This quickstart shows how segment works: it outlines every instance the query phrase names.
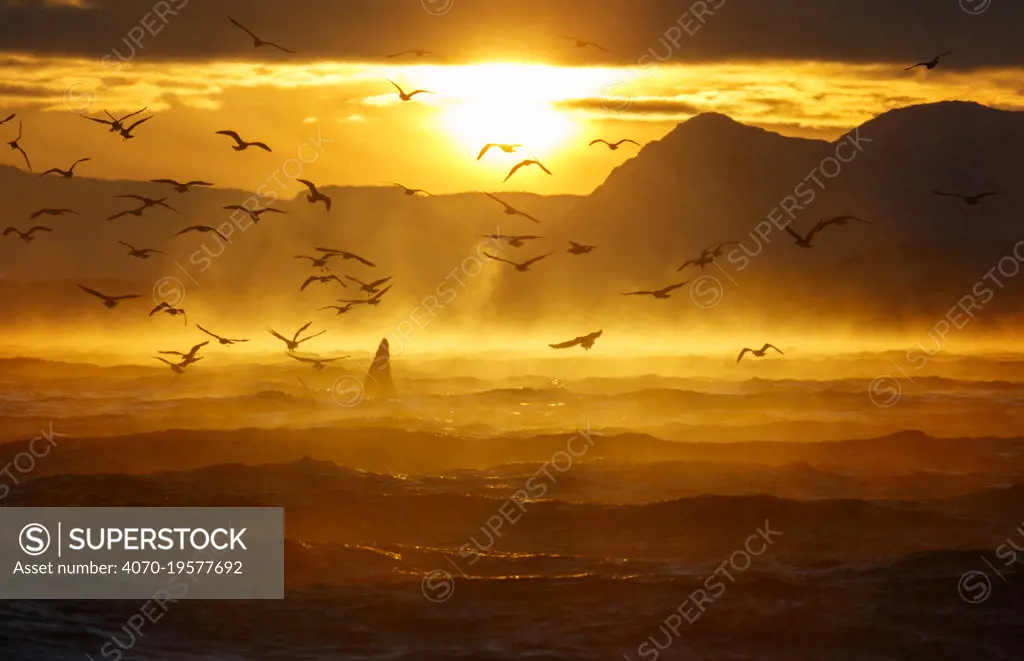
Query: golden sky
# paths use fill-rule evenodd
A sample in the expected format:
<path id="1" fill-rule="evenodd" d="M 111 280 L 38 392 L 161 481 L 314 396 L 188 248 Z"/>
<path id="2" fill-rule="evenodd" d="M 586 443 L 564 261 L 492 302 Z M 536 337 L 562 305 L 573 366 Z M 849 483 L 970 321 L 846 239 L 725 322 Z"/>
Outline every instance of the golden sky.
<path id="1" fill-rule="evenodd" d="M 742 3 L 732 0 L 393 0 L 371 3 L 360 0 L 221 0 L 214 5 L 187 0 L 0 0 L 0 118 L 17 112 L 17 120 L 0 127 L 0 136 L 16 137 L 18 120 L 25 126 L 21 144 L 39 169 L 67 166 L 79 158 L 90 157 L 77 174 L 94 177 L 204 179 L 226 187 L 256 188 L 314 137 L 333 142 L 306 172 L 321 185 L 374 185 L 394 181 L 435 192 L 527 190 L 542 194 L 589 193 L 638 148 L 627 144 L 617 152 L 588 144 L 595 138 L 655 141 L 695 114 L 711 111 L 791 136 L 830 139 L 887 110 L 918 103 L 965 99 L 1003 108 L 1023 108 L 1018 27 L 1024 18 L 1024 4 L 964 0 L 940 4 L 932 0 L 775 0 L 770 3 Z M 80 116 L 133 111 L 145 106 L 156 116 L 128 143 Z M 233 128 L 249 139 L 270 143 L 274 153 L 232 152 L 230 140 L 214 132 Z M 529 169 L 502 183 L 511 165 L 530 154 L 540 158 L 554 174 Z M 523 143 L 520 154 L 491 153 L 478 163 L 476 153 L 490 141 Z M 231 16 L 264 38 L 298 53 L 253 47 L 253 39 L 228 21 Z M 952 54 L 935 70 L 903 68 L 947 50 Z M 387 78 L 406 88 L 432 91 L 401 103 Z M 389 57 L 406 49 L 423 49 L 443 55 Z M 3 164 L 19 165 L 19 154 L 5 150 Z"/>
<path id="2" fill-rule="evenodd" d="M 589 144 L 593 139 L 656 141 L 698 113 L 714 112 L 788 136 L 832 140 L 889 109 L 948 100 L 968 100 L 1006 109 L 1024 109 L 1020 72 L 1024 57 L 1015 28 L 1024 20 L 1024 3 L 971 4 L 965 0 L 938 7 L 934 0 L 776 0 L 766 4 L 731 0 L 475 0 L 293 0 L 287 3 L 252 0 L 219 0 L 215 6 L 188 0 L 0 0 L 0 118 L 18 115 L 0 126 L 4 143 L 18 136 L 37 173 L 87 158 L 75 171 L 79 178 L 208 180 L 220 187 L 256 190 L 284 171 L 284 182 L 271 187 L 286 197 L 304 192 L 287 167 L 322 186 L 378 186 L 393 181 L 439 194 L 469 191 L 588 194 L 641 148 L 627 144 L 617 151 Z M 129 142 L 89 119 L 143 109 L 149 119 Z M 227 21 L 232 14 L 267 39 L 299 51 L 292 54 L 253 46 L 252 39 Z M 270 145 L 274 151 L 235 152 L 224 128 Z M 502 182 L 512 165 L 529 156 L 540 158 L 554 174 L 531 167 Z M 478 161 L 477 154 L 487 142 L 523 143 L 519 154 L 492 151 Z M 904 68 L 948 49 L 953 52 L 934 70 Z M 406 103 L 400 100 L 389 78 L 408 90 L 430 90 Z M 0 165 L 23 168 L 20 154 L 4 148 Z M 404 49 L 426 49 L 444 56 L 390 56 Z M 601 43 L 601 48 L 574 44 L 568 34 Z M 696 6 L 716 10 L 694 24 Z M 239 258 L 239 272 L 248 274 L 250 264 Z M 329 230 L 359 226 L 341 221 Z M 637 274 L 638 283 L 659 277 Z"/>
<path id="3" fill-rule="evenodd" d="M 902 72 L 899 64 L 859 64 L 795 61 L 588 67 L 496 62 L 469 64 L 217 61 L 103 62 L 82 58 L 9 54 L 2 62 L 2 107 L 19 118 L 2 128 L 14 138 L 17 120 L 25 123 L 21 144 L 38 169 L 64 167 L 85 155 L 94 159 L 76 172 L 83 177 L 142 179 L 165 177 L 206 179 L 224 187 L 254 188 L 317 134 L 331 141 L 308 175 L 323 185 L 374 185 L 394 181 L 440 193 L 480 190 L 586 194 L 602 182 L 612 169 L 636 153 L 628 143 L 616 153 L 588 143 L 595 138 L 630 138 L 642 143 L 661 138 L 677 124 L 701 112 L 716 112 L 787 135 L 831 139 L 882 112 L 905 105 L 963 98 L 1005 108 L 1023 108 L 1018 69 Z M 137 139 L 125 143 L 101 125 L 81 119 L 134 111 L 145 106 L 156 118 L 137 129 Z M 275 153 L 232 152 L 230 139 L 213 133 L 234 128 L 246 139 L 268 142 Z M 509 166 L 532 154 L 540 158 L 555 175 L 526 170 L 502 185 Z M 478 162 L 475 156 L 486 142 L 521 143 L 526 147 L 517 155 L 492 151 Z M 406 88 L 435 91 L 401 102 L 387 78 Z M 5 152 L 4 163 L 19 165 L 18 154 Z"/>

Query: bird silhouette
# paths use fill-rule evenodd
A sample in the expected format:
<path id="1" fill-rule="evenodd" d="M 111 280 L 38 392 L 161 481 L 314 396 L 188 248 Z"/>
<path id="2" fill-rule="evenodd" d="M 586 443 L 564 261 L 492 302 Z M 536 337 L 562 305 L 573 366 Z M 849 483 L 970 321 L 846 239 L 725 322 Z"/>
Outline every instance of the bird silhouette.
<path id="1" fill-rule="evenodd" d="M 847 224 L 851 221 L 859 222 L 865 224 L 874 224 L 869 221 L 852 215 L 841 215 L 826 219 L 821 219 L 820 227 L 823 229 L 830 225 L 842 226 Z"/>
<path id="2" fill-rule="evenodd" d="M 509 264 L 515 267 L 516 271 L 524 272 L 528 271 L 530 266 L 539 261 L 555 253 L 553 251 L 548 253 L 535 257 L 525 262 L 519 263 L 498 257 L 485 252 L 481 253 L 485 256 L 493 260 Z"/>
<path id="3" fill-rule="evenodd" d="M 114 196 L 117 198 L 130 199 L 136 200 L 143 203 L 142 209 L 144 209 L 156 206 L 160 206 L 180 214 L 181 212 L 166 202 L 166 197 L 155 199 L 148 198 L 148 197 L 131 194 L 122 194 Z"/>
<path id="4" fill-rule="evenodd" d="M 934 69 L 938 65 L 941 58 L 951 54 L 953 51 L 946 51 L 936 56 L 931 60 L 918 63 L 906 68 L 905 71 L 911 70 L 917 67 L 923 66 L 930 70 Z"/>
<path id="5" fill-rule="evenodd" d="M 72 177 L 74 172 L 74 168 L 80 163 L 91 160 L 89 157 L 76 160 L 66 171 L 59 168 L 52 168 L 38 175 L 41 177 L 51 174 L 58 174 L 63 178 L 67 179 Z"/>
<path id="6" fill-rule="evenodd" d="M 315 184 L 305 179 L 297 179 L 297 181 L 308 187 L 309 191 L 306 197 L 307 201 L 315 205 L 318 201 L 323 203 L 327 211 L 330 211 L 332 202 L 331 198 L 319 192 Z"/>
<path id="7" fill-rule="evenodd" d="M 549 175 L 553 174 L 538 160 L 534 159 L 526 159 L 513 166 L 504 181 L 506 182 L 520 169 L 531 165 L 535 165 L 541 168 L 546 173 Z"/>
<path id="8" fill-rule="evenodd" d="M 507 215 L 524 217 L 536 223 L 540 223 L 540 221 L 534 217 L 517 209 L 511 205 L 503 201 L 490 193 L 483 193 L 487 196 L 504 206 L 504 213 Z"/>
<path id="9" fill-rule="evenodd" d="M 603 334 L 603 329 L 586 335 L 577 337 L 571 340 L 555 344 L 549 344 L 549 347 L 556 349 L 570 348 L 574 346 L 581 346 L 584 350 L 588 350 L 593 347 L 596 340 L 598 338 Z"/>
<path id="10" fill-rule="evenodd" d="M 498 148 L 506 153 L 514 153 L 518 148 L 524 146 L 521 144 L 495 143 L 487 143 L 480 151 L 476 160 L 480 160 L 491 148 Z"/>
<path id="11" fill-rule="evenodd" d="M 225 236 L 217 230 L 211 227 L 203 225 L 197 225 L 188 227 L 176 233 L 175 237 L 192 232 L 213 233 L 228 243 L 230 242 L 229 238 Z"/>
<path id="12" fill-rule="evenodd" d="M 265 143 L 261 142 L 251 142 L 243 140 L 237 132 L 230 130 L 221 130 L 214 133 L 221 135 L 225 135 L 230 137 L 237 143 L 231 148 L 237 151 L 243 151 L 251 147 L 256 147 L 264 150 L 268 152 L 272 151 L 270 147 Z"/>
<path id="13" fill-rule="evenodd" d="M 41 226 L 34 226 L 24 232 L 12 226 L 5 229 L 2 236 L 6 236 L 13 233 L 17 233 L 22 241 L 26 243 L 32 242 L 36 238 L 32 235 L 37 232 L 53 232 L 52 228 Z"/>
<path id="14" fill-rule="evenodd" d="M 184 374 L 184 368 L 203 359 L 201 357 L 191 361 L 183 361 L 179 363 L 173 363 L 161 357 L 156 357 L 154 358 L 168 365 L 177 377 L 178 376 Z"/>
<path id="15" fill-rule="evenodd" d="M 115 308 L 121 301 L 142 297 L 139 295 L 131 295 L 109 296 L 98 291 L 81 285 L 78 285 L 80 289 L 102 300 L 105 306 L 110 309 Z"/>
<path id="16" fill-rule="evenodd" d="M 271 334 L 285 343 L 289 353 L 293 352 L 303 343 L 325 333 L 326 329 L 308 337 L 299 339 L 299 336 L 313 323 L 310 321 L 305 324 L 295 333 L 291 339 L 286 338 L 272 329 L 267 329 Z"/>
<path id="17" fill-rule="evenodd" d="M 110 127 L 109 132 L 114 133 L 122 131 L 124 128 L 124 121 L 127 119 L 145 111 L 148 108 L 144 107 L 143 109 L 130 113 L 120 118 L 116 118 L 104 109 L 104 113 L 111 119 L 108 120 L 90 117 L 82 115 L 86 119 L 98 123 L 104 124 Z"/>
<path id="18" fill-rule="evenodd" d="M 828 220 L 822 219 L 814 226 L 806 236 L 802 237 L 796 232 L 787 227 L 786 230 L 795 240 L 796 245 L 800 247 L 807 248 L 813 247 L 811 241 L 817 234 L 830 225 L 842 226 L 847 224 L 851 221 L 854 221 L 866 224 L 873 224 L 868 221 L 855 216 L 846 215 L 836 216 Z"/>
<path id="19" fill-rule="evenodd" d="M 592 146 L 596 144 L 602 143 L 606 145 L 612 151 L 618 150 L 621 145 L 625 143 L 631 143 L 635 145 L 639 146 L 639 143 L 630 139 L 622 139 L 615 143 L 611 143 L 606 140 L 602 139 L 596 139 L 589 143 L 589 146 Z"/>
<path id="20" fill-rule="evenodd" d="M 423 194 L 425 196 L 432 196 L 431 193 L 421 189 L 417 189 L 409 188 L 399 183 L 392 182 L 388 182 L 390 185 L 398 187 L 403 189 L 404 194 L 408 196 L 415 196 L 419 194 Z"/>
<path id="21" fill-rule="evenodd" d="M 386 79 L 398 90 L 399 98 L 404 102 L 411 101 L 414 96 L 418 94 L 433 94 L 435 93 L 427 90 L 419 89 L 413 91 L 409 93 L 405 93 L 399 85 L 390 79 Z"/>
<path id="22" fill-rule="evenodd" d="M 338 306 L 334 305 L 321 308 L 317 309 L 321 311 L 331 309 L 336 310 L 337 317 L 351 310 L 354 306 L 354 304 L 347 304 L 344 306 Z"/>
<path id="23" fill-rule="evenodd" d="M 194 180 L 183 183 L 178 182 L 172 179 L 156 179 L 154 180 L 150 180 L 151 183 L 155 183 L 171 185 L 180 194 L 188 193 L 191 186 L 214 186 L 212 183 L 200 180 Z"/>
<path id="24" fill-rule="evenodd" d="M 131 133 L 135 128 L 154 117 L 152 114 L 151 116 L 138 120 L 126 128 L 122 128 L 119 132 L 123 140 L 133 139 L 135 136 Z"/>
<path id="25" fill-rule="evenodd" d="M 366 300 L 366 304 L 373 306 L 377 306 L 380 302 L 385 294 L 391 289 L 392 285 L 390 284 L 384 288 L 376 292 Z"/>
<path id="26" fill-rule="evenodd" d="M 348 260 L 353 259 L 360 262 L 369 267 L 375 267 L 375 264 L 351 252 L 329 248 L 317 247 L 316 250 L 320 252 L 339 256 L 344 260 Z"/>
<path id="27" fill-rule="evenodd" d="M 574 255 L 583 255 L 589 253 L 596 248 L 596 246 L 579 244 L 575 242 L 570 240 L 569 243 L 570 247 L 567 252 Z"/>
<path id="28" fill-rule="evenodd" d="M 175 316 L 182 315 L 186 326 L 187 326 L 187 316 L 185 310 L 182 308 L 177 308 L 165 302 L 161 302 L 150 311 L 149 316 L 151 317 L 158 312 L 162 311 L 171 316 Z"/>
<path id="29" fill-rule="evenodd" d="M 691 265 L 700 266 L 702 272 L 707 265 L 714 263 L 715 259 L 723 254 L 726 245 L 740 245 L 740 242 L 730 242 L 732 241 L 713 244 L 702 250 L 698 257 L 684 262 L 677 270 L 677 272 L 682 271 L 686 266 Z"/>
<path id="30" fill-rule="evenodd" d="M 389 285 L 383 289 L 378 291 L 367 299 L 352 300 L 346 299 L 339 299 L 339 302 L 353 305 L 362 304 L 367 304 L 373 306 L 378 306 L 385 293 L 391 289 L 392 285 Z"/>
<path id="31" fill-rule="evenodd" d="M 128 248 L 129 248 L 129 256 L 141 259 L 148 259 L 153 254 L 164 254 L 162 251 L 154 249 L 139 249 L 128 243 L 119 240 L 118 243 Z"/>
<path id="32" fill-rule="evenodd" d="M 327 272 L 330 270 L 328 264 L 329 260 L 340 255 L 334 253 L 327 253 L 317 257 L 305 255 L 297 255 L 293 257 L 296 259 L 308 259 L 311 263 L 311 267 L 318 268 L 323 272 Z"/>
<path id="33" fill-rule="evenodd" d="M 560 38 L 562 38 L 571 40 L 575 42 L 574 47 L 577 48 L 584 48 L 590 46 L 598 49 L 607 53 L 609 53 L 609 51 L 599 44 L 595 42 L 590 41 L 582 40 L 578 38 L 569 36 L 565 36 Z"/>
<path id="34" fill-rule="evenodd" d="M 724 241 L 720 244 L 713 244 L 707 248 L 700 251 L 700 255 L 693 259 L 687 260 L 680 267 L 676 269 L 677 273 L 691 264 L 695 266 L 699 266 L 701 271 L 707 266 L 715 263 L 715 258 L 722 256 L 726 246 L 739 246 L 739 241 Z"/>
<path id="35" fill-rule="evenodd" d="M 683 270 L 686 266 L 691 265 L 700 266 L 702 271 L 708 265 L 714 263 L 714 256 L 711 252 L 703 251 L 697 258 L 688 260 L 681 265 L 677 270 L 678 273 Z"/>
<path id="36" fill-rule="evenodd" d="M 250 209 L 241 205 L 228 205 L 221 207 L 226 210 L 234 210 L 241 211 L 247 214 L 254 223 L 258 223 L 263 215 L 267 213 L 273 213 L 286 214 L 286 212 L 272 208 L 258 208 Z"/>
<path id="37" fill-rule="evenodd" d="M 385 57 L 391 59 L 399 57 L 408 54 L 412 54 L 421 59 L 424 56 L 429 55 L 443 61 L 447 61 L 447 59 L 434 52 L 425 50 L 412 49 L 410 50 L 405 50 L 395 53 L 386 55 Z"/>
<path id="38" fill-rule="evenodd" d="M 146 209 L 150 208 L 144 205 L 133 209 L 124 210 L 113 214 L 107 217 L 107 221 L 116 219 L 127 215 L 131 215 L 137 217 L 141 217 Z"/>
<path id="39" fill-rule="evenodd" d="M 784 230 L 793 237 L 797 246 L 804 248 L 810 248 L 814 247 L 811 242 L 817 233 L 820 232 L 824 225 L 823 221 L 819 221 L 805 236 L 802 236 L 791 228 L 787 226 Z"/>
<path id="40" fill-rule="evenodd" d="M 18 136 L 13 140 L 7 143 L 13 151 L 19 151 L 23 157 L 30 172 L 32 171 L 31 163 L 27 154 L 20 145 L 19 143 L 22 137 L 22 122 L 19 120 L 19 129 Z"/>
<path id="41" fill-rule="evenodd" d="M 360 290 L 370 294 L 374 294 L 378 292 L 380 286 L 391 280 L 391 276 L 390 276 L 376 280 L 370 283 L 366 283 L 354 277 L 346 275 L 346 279 L 350 280 L 360 285 Z"/>
<path id="42" fill-rule="evenodd" d="M 659 299 L 666 299 L 670 298 L 670 292 L 683 286 L 690 281 L 684 281 L 684 282 L 668 286 L 661 289 L 652 291 L 644 290 L 625 293 L 621 294 L 627 296 L 636 295 L 649 295 Z"/>
<path id="43" fill-rule="evenodd" d="M 186 353 L 175 351 L 158 351 L 158 353 L 165 355 L 175 355 L 179 356 L 183 359 L 181 364 L 184 366 L 196 362 L 202 358 L 196 357 L 201 348 L 209 344 L 209 341 L 204 341 L 195 345 Z"/>
<path id="44" fill-rule="evenodd" d="M 308 286 L 314 282 L 319 282 L 325 285 L 333 280 L 339 283 L 344 287 L 348 288 L 343 281 L 335 275 L 322 276 L 309 276 L 300 287 L 300 291 L 304 291 Z"/>
<path id="45" fill-rule="evenodd" d="M 231 339 L 219 336 L 198 324 L 195 326 L 202 332 L 218 340 L 221 345 L 230 346 L 237 343 L 248 342 L 248 339 Z"/>
<path id="46" fill-rule="evenodd" d="M 68 214 L 79 215 L 80 217 L 81 214 L 71 209 L 63 208 L 43 208 L 32 213 L 29 217 L 31 220 L 43 215 L 58 216 Z"/>
<path id="47" fill-rule="evenodd" d="M 230 16 L 227 16 L 228 20 L 233 24 L 248 34 L 254 41 L 254 48 L 259 48 L 265 46 L 269 46 L 290 54 L 295 54 L 295 51 L 285 48 L 275 43 L 263 40 Z"/>
<path id="48" fill-rule="evenodd" d="M 520 247 L 524 246 L 526 241 L 544 238 L 544 237 L 532 235 L 513 235 L 492 234 L 488 235 L 482 235 L 482 238 L 489 238 L 498 241 L 506 241 L 512 247 Z"/>
<path id="49" fill-rule="evenodd" d="M 738 363 L 743 357 L 748 352 L 757 357 L 765 357 L 766 352 L 769 348 L 773 349 L 781 354 L 784 354 L 778 348 L 771 344 L 766 343 L 759 349 L 743 348 L 739 354 L 736 361 Z"/>
<path id="50" fill-rule="evenodd" d="M 302 357 L 291 353 L 287 354 L 292 358 L 305 363 L 310 363 L 312 368 L 317 372 L 321 372 L 326 368 L 327 364 L 339 360 L 345 359 L 350 357 L 349 355 L 327 359 Z"/>
<path id="51" fill-rule="evenodd" d="M 933 191 L 934 195 L 954 197 L 959 199 L 969 206 L 977 206 L 984 198 L 992 196 L 1005 194 L 1001 191 L 996 191 L 988 192 L 976 195 L 964 195 L 938 191 Z"/>

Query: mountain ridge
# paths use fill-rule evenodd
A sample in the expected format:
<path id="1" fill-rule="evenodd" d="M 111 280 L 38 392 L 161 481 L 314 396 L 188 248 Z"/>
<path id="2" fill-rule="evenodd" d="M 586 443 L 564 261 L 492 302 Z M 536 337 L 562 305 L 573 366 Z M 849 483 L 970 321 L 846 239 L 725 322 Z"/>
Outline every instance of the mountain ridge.
<path id="1" fill-rule="evenodd" d="M 1024 207 L 1011 188 L 1024 174 L 1024 113 L 994 109 L 968 102 L 945 102 L 888 110 L 833 142 L 788 137 L 714 113 L 699 114 L 641 149 L 587 196 L 502 193 L 497 196 L 541 221 L 506 215 L 500 204 L 473 192 L 414 199 L 384 187 L 321 187 L 335 198 L 329 213 L 304 201 L 304 187 L 295 183 L 295 196 L 274 203 L 283 211 L 235 233 L 228 247 L 207 236 L 174 236 L 185 224 L 229 224 L 223 205 L 241 203 L 253 193 L 236 189 L 195 190 L 182 196 L 156 184 L 87 179 L 53 180 L 0 167 L 0 189 L 10 201 L 10 218 L 24 217 L 42 205 L 92 209 L 86 217 L 45 218 L 56 231 L 25 246 L 9 236 L 0 242 L 0 277 L 13 319 L 40 316 L 58 323 L 74 308 L 90 319 L 109 319 L 75 288 L 59 296 L 27 282 L 73 279 L 84 284 L 104 280 L 135 281 L 146 289 L 161 277 L 176 277 L 201 296 L 231 291 L 221 309 L 244 315 L 257 299 L 295 312 L 329 304 L 347 292 L 318 286 L 298 292 L 309 266 L 292 258 L 322 245 L 346 249 L 374 260 L 381 275 L 394 275 L 400 308 L 410 309 L 466 266 L 475 274 L 458 276 L 474 283 L 455 303 L 459 319 L 534 325 L 555 317 L 568 324 L 593 325 L 593 310 L 617 317 L 635 315 L 637 324 L 698 323 L 717 325 L 724 318 L 769 325 L 805 318 L 833 318 L 837 301 L 854 317 L 885 325 L 923 317 L 922 334 L 1013 249 Z M 505 258 L 525 259 L 552 251 L 556 254 L 525 275 L 482 258 L 485 234 L 540 234 L 521 248 L 509 248 Z M 724 305 L 701 306 L 685 288 L 667 305 L 619 293 L 711 278 L 728 293 Z M 128 192 L 164 196 L 184 214 L 152 209 L 139 219 L 99 220 L 123 207 L 111 196 Z M 821 218 L 850 213 L 871 221 L 829 228 L 815 239 L 813 250 L 797 248 L 783 227 L 804 233 Z M 1024 288 L 1000 288 L 979 326 L 1018 314 Z M 712 266 L 677 268 L 709 244 L 736 241 Z M 932 190 L 956 192 L 1007 191 L 973 208 Z M 143 261 L 130 259 L 116 240 L 166 250 L 167 256 Z M 570 240 L 599 247 L 592 254 L 578 257 L 564 254 Z M 338 268 L 357 277 L 377 272 L 347 262 Z M 861 149 L 838 145 L 861 139 Z"/>

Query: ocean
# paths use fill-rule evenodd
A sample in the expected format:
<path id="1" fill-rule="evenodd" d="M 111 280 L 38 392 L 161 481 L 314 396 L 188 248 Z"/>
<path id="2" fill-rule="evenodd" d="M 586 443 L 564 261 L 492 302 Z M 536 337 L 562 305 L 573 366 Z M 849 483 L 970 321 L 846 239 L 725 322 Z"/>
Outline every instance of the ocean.
<path id="1" fill-rule="evenodd" d="M 178 378 L 161 366 L 95 365 L 26 359 L 0 359 L 0 497 L 3 507 L 284 507 L 286 599 L 262 601 L 166 601 L 154 610 L 141 601 L 0 601 L 0 657 L 14 661 L 125 660 L 197 661 L 446 659 L 935 660 L 1024 659 L 1024 444 L 1020 356 L 946 356 L 922 373 L 900 374 L 884 354 L 807 359 L 673 361 L 674 376 L 653 373 L 565 376 L 558 365 L 517 374 L 512 366 L 395 365 L 396 397 L 384 400 L 361 396 L 359 370 L 241 365 L 204 372 L 202 362 Z"/>

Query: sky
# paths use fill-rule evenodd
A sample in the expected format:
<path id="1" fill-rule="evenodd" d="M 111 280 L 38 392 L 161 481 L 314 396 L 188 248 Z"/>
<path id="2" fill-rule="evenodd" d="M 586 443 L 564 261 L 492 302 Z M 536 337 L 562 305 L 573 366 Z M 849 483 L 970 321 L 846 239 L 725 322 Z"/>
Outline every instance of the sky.
<path id="1" fill-rule="evenodd" d="M 0 127 L 5 143 L 18 135 L 37 172 L 88 157 L 76 175 L 120 179 L 204 179 L 220 186 L 254 189 L 311 143 L 322 146 L 303 172 L 320 185 L 378 185 L 392 181 L 440 194 L 476 190 L 587 194 L 638 149 L 629 143 L 616 151 L 588 144 L 595 139 L 653 141 L 699 112 L 716 112 L 787 135 L 830 140 L 885 110 L 917 103 L 959 99 L 1024 110 L 1024 50 L 1018 46 L 1024 3 L 1014 0 L 774 0 L 682 0 L 515 0 L 295 0 L 291 2 L 168 0 L 0 0 L 0 119 L 16 112 L 17 118 Z M 142 109 L 155 118 L 137 129 L 137 138 L 126 142 L 87 118 Z M 231 139 L 214 133 L 225 128 L 268 144 L 274 152 L 233 152 Z M 228 21 L 228 14 L 262 37 L 297 53 L 253 47 L 252 39 Z M 529 168 L 502 182 L 512 165 L 528 156 L 539 158 L 554 174 Z M 488 142 L 523 143 L 518 154 L 492 151 L 477 161 L 478 150 Z M 947 50 L 954 51 L 934 70 L 903 68 Z M 388 79 L 407 90 L 432 91 L 402 103 Z M 24 166 L 17 153 L 4 149 L 1 164 Z M 405 49 L 424 49 L 438 55 L 388 57 Z M 576 38 L 601 45 L 576 47 Z"/>

